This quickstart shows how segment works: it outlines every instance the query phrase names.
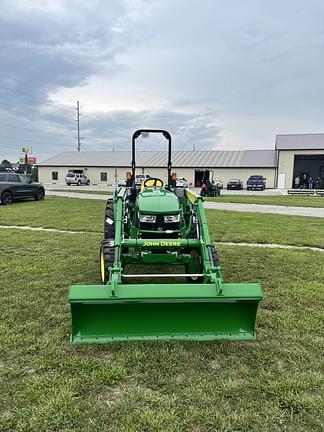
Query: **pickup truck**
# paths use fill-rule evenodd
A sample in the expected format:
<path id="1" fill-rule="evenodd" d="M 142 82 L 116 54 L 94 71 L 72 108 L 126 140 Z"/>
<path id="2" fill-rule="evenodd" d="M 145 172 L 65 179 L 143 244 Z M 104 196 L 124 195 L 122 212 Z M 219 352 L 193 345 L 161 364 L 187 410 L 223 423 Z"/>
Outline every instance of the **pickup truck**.
<path id="1" fill-rule="evenodd" d="M 266 178 L 260 175 L 253 175 L 249 177 L 247 181 L 247 190 L 251 190 L 255 189 L 255 190 L 259 189 L 260 190 L 264 190 L 266 186 Z"/>
<path id="2" fill-rule="evenodd" d="M 8 172 L 6 173 L 0 173 L 0 201 L 3 205 L 12 204 L 14 201 L 28 199 L 43 200 L 45 196 L 45 190 L 43 186 L 39 183 L 35 182 L 29 177 L 25 175 Z"/>

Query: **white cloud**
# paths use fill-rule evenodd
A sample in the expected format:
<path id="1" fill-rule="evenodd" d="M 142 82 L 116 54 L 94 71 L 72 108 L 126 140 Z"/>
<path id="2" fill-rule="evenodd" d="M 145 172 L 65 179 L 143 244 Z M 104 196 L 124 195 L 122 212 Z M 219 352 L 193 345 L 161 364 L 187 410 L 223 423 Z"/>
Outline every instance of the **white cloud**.
<path id="1" fill-rule="evenodd" d="M 85 146 L 107 146 L 114 142 L 124 148 L 133 129 L 145 125 L 172 129 L 178 144 L 188 148 L 199 142 L 202 148 L 270 148 L 274 142 L 275 134 L 281 132 L 320 132 L 324 112 L 323 53 L 324 41 L 324 4 L 319 0 L 295 0 L 264 2 L 254 0 L 238 1 L 206 0 L 202 2 L 191 0 L 172 1 L 118 0 L 81 2 L 74 0 L 48 1 L 22 1 L 14 2 L 4 1 L 0 14 L 0 123 L 18 124 L 17 131 L 3 128 L 0 144 L 20 144 L 27 135 L 26 121 L 29 127 L 28 138 L 45 144 L 35 147 L 40 155 L 54 153 L 65 146 L 69 148 L 74 146 L 74 107 L 77 99 L 81 101 L 82 116 L 81 123 Z M 6 140 L 3 135 L 19 137 Z"/>

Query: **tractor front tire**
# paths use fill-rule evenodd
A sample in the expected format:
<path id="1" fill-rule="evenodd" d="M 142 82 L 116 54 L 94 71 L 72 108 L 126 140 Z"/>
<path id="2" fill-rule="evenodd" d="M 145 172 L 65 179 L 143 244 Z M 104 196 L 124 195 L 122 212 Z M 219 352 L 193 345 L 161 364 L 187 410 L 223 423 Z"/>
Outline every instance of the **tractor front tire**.
<path id="1" fill-rule="evenodd" d="M 217 267 L 217 266 L 221 265 L 219 263 L 219 255 L 217 253 L 215 246 L 212 246 L 211 248 L 211 252 L 212 264 Z"/>
<path id="2" fill-rule="evenodd" d="M 113 245 L 114 243 L 114 239 L 108 239 L 102 241 L 100 249 L 100 255 L 99 259 L 100 263 L 100 276 L 102 284 L 106 284 L 108 282 L 109 278 L 109 268 L 113 267 L 115 256 L 115 249 Z"/>
<path id="3" fill-rule="evenodd" d="M 115 230 L 114 217 L 113 200 L 108 198 L 105 212 L 104 231 L 104 238 L 107 239 L 114 239 L 115 237 Z"/>

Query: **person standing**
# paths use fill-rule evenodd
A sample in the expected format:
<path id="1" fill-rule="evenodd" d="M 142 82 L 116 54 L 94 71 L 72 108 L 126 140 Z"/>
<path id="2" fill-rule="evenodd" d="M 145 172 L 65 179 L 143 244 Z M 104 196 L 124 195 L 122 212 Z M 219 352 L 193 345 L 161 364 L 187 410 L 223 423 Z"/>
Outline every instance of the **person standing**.
<path id="1" fill-rule="evenodd" d="M 318 176 L 315 183 L 315 188 L 318 189 L 320 188 L 321 184 L 321 178 Z"/>
<path id="2" fill-rule="evenodd" d="M 313 189 L 313 178 L 310 176 L 309 175 L 308 182 L 308 189 Z"/>
<path id="3" fill-rule="evenodd" d="M 300 185 L 300 178 L 301 177 L 297 176 L 295 178 L 295 188 L 297 188 L 298 189 Z"/>

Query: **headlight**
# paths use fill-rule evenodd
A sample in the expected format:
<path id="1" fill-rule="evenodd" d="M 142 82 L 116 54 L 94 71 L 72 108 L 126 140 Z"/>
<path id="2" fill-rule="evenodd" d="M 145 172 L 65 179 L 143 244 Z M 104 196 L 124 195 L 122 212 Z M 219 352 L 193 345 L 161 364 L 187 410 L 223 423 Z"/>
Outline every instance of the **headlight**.
<path id="1" fill-rule="evenodd" d="M 140 215 L 140 222 L 147 223 L 155 223 L 156 221 L 156 216 L 152 215 Z"/>
<path id="2" fill-rule="evenodd" d="M 179 222 L 180 218 L 180 214 L 176 214 L 178 215 L 170 215 L 164 216 L 164 222 L 167 223 L 174 223 Z"/>

